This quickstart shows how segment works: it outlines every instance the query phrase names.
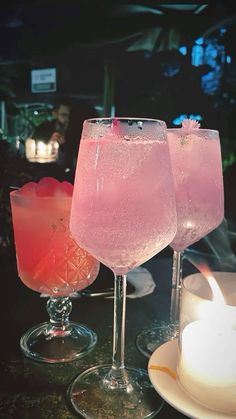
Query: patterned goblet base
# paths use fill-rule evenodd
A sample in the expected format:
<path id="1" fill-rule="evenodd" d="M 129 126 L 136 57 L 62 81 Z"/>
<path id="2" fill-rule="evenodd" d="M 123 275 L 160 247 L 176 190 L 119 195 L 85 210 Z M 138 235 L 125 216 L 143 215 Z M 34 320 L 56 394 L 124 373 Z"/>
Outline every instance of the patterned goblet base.
<path id="1" fill-rule="evenodd" d="M 28 330 L 21 338 L 20 343 L 21 349 L 25 356 L 37 361 L 48 363 L 56 363 L 69 362 L 83 357 L 89 353 L 94 347 L 97 341 L 97 334 L 85 325 L 78 324 L 74 322 L 70 322 L 69 327 L 66 333 L 51 334 L 47 333 L 50 328 L 50 324 L 46 322 L 35 326 Z"/>

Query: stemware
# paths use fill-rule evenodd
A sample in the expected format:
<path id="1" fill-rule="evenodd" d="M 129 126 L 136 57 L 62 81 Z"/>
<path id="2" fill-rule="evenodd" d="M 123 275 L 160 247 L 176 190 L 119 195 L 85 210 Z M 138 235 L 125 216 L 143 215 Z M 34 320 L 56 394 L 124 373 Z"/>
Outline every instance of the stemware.
<path id="1" fill-rule="evenodd" d="M 70 294 L 85 288 L 96 279 L 100 265 L 98 261 L 74 241 L 69 230 L 69 223 L 73 186 L 68 182 L 60 182 L 52 178 L 43 178 L 38 183 L 32 182 L 27 183 L 20 189 L 10 193 L 12 216 L 16 249 L 18 274 L 24 284 L 34 291 L 48 295 L 47 310 L 51 320 L 32 327 L 21 337 L 20 344 L 23 353 L 28 357 L 37 361 L 52 363 L 71 361 L 83 357 L 92 350 L 97 340 L 96 334 L 89 327 L 69 320 L 69 316 L 72 308 Z"/>
<path id="2" fill-rule="evenodd" d="M 138 368 L 126 367 L 124 362 L 126 293 L 126 273 L 149 259 L 172 241 L 176 231 L 176 214 L 173 184 L 165 123 L 157 120 L 132 118 L 102 118 L 88 120 L 84 122 L 76 173 L 72 204 L 70 227 L 75 240 L 99 260 L 113 271 L 115 280 L 114 297 L 113 346 L 112 365 L 97 365 L 85 371 L 74 380 L 69 389 L 71 401 L 76 411 L 86 418 L 97 418 L 129 417 L 152 418 L 162 406 L 162 400 L 155 394 L 145 370 Z"/>
<path id="3" fill-rule="evenodd" d="M 207 129 L 201 129 L 199 123 L 193 120 L 184 120 L 182 124 L 182 128 L 171 129 L 167 129 L 167 134 L 171 160 L 174 181 L 177 217 L 177 232 L 173 240 L 170 245 L 174 251 L 173 258 L 172 292 L 171 297 L 170 318 L 170 322 L 161 322 L 153 327 L 143 331 L 137 336 L 136 344 L 141 353 L 148 357 L 159 346 L 165 342 L 177 338 L 179 331 L 179 310 L 182 281 L 182 269 L 183 253 L 186 248 L 199 240 L 217 227 L 223 219 L 224 211 L 223 183 L 221 153 L 219 135 L 218 131 Z"/>

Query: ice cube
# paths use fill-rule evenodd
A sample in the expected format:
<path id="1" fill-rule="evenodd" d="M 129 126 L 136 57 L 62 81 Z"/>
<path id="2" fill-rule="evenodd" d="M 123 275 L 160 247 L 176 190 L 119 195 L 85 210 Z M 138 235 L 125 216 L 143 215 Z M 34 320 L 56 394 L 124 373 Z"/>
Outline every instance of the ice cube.
<path id="1" fill-rule="evenodd" d="M 57 190 L 55 192 L 55 196 L 58 197 L 72 197 L 73 191 L 73 185 L 70 183 L 66 181 L 62 181 L 64 182 L 59 183 Z"/>
<path id="2" fill-rule="evenodd" d="M 64 191 L 66 195 L 72 196 L 73 192 L 73 186 L 70 182 L 65 181 L 61 182 L 61 183 L 59 187 L 59 189 Z"/>
<path id="3" fill-rule="evenodd" d="M 60 183 L 58 180 L 52 177 L 44 177 L 38 182 L 37 186 L 37 190 L 36 192 L 38 197 L 47 197 L 54 196 L 55 192 L 57 189 Z"/>
<path id="4" fill-rule="evenodd" d="M 24 195 L 30 196 L 33 195 L 31 196 L 36 196 L 36 192 L 37 184 L 34 182 L 29 182 L 25 184 L 20 188 L 20 193 Z"/>

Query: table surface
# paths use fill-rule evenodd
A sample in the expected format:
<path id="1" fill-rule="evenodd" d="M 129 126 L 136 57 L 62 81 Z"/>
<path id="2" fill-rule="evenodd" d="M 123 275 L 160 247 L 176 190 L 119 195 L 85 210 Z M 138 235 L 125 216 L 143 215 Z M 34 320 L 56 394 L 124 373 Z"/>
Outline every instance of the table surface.
<path id="1" fill-rule="evenodd" d="M 98 342 L 94 350 L 83 359 L 65 364 L 45 364 L 34 362 L 24 357 L 21 353 L 19 345 L 20 336 L 28 329 L 34 325 L 48 320 L 46 309 L 46 299 L 24 286 L 18 278 L 15 261 L 10 259 L 1 266 L 2 293 L 1 300 L 1 337 L 0 354 L 1 358 L 0 403 L 0 418 L 13 419 L 71 419 L 79 417 L 74 411 L 67 398 L 67 389 L 69 384 L 79 373 L 92 366 L 111 362 L 112 340 L 113 305 L 112 299 L 96 298 L 77 298 L 72 300 L 73 305 L 71 319 L 87 325 L 97 332 Z M 169 309 L 170 293 L 167 286 L 171 280 L 171 260 L 167 260 L 158 264 L 158 286 L 153 294 L 137 299 L 127 299 L 126 336 L 126 365 L 147 368 L 148 360 L 139 353 L 135 345 L 135 339 L 138 333 L 145 328 L 151 326 L 155 320 L 165 319 Z M 186 417 L 166 403 L 157 416 L 160 419 L 182 418 Z M 98 278 L 95 282 L 99 289 L 99 280 L 102 286 L 102 279 Z"/>

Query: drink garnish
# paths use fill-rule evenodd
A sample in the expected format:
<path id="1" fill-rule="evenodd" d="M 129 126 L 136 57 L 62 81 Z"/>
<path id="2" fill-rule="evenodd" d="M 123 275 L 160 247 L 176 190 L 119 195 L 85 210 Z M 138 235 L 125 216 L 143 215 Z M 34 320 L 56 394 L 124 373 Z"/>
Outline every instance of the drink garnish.
<path id="1" fill-rule="evenodd" d="M 198 121 L 191 119 L 190 119 L 187 118 L 182 121 L 182 125 L 181 130 L 183 131 L 183 135 L 180 139 L 181 145 L 187 144 L 189 142 L 190 136 L 191 134 L 195 134 L 193 133 L 200 128 L 200 124 Z"/>

